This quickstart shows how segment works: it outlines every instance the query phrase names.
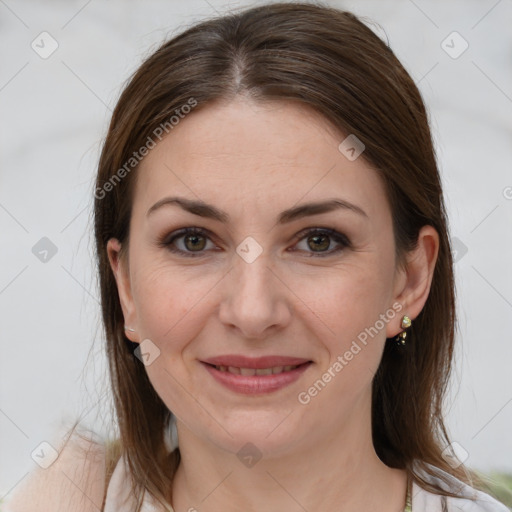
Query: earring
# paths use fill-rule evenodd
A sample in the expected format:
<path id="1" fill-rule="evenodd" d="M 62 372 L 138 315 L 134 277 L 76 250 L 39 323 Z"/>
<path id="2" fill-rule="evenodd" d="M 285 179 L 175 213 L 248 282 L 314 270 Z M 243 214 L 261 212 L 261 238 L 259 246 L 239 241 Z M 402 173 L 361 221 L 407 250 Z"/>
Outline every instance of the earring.
<path id="1" fill-rule="evenodd" d="M 124 326 L 124 330 L 126 330 L 130 332 L 135 332 L 135 329 L 132 328 L 125 325 Z"/>
<path id="2" fill-rule="evenodd" d="M 394 339 L 397 344 L 402 346 L 406 344 L 407 331 L 403 331 L 397 335 Z M 402 321 L 401 325 L 402 329 L 406 329 L 410 328 L 412 324 L 411 320 L 408 316 L 404 315 L 402 319 Z"/>

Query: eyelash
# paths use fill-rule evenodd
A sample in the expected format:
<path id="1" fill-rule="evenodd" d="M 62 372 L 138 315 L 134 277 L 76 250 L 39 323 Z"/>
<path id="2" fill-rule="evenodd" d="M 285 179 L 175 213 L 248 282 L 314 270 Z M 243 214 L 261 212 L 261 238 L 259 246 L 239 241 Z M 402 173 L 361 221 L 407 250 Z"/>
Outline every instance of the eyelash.
<path id="1" fill-rule="evenodd" d="M 339 252 L 345 248 L 351 248 L 350 240 L 343 234 L 328 228 L 308 228 L 298 233 L 295 238 L 297 243 L 310 236 L 315 235 L 324 235 L 329 236 L 332 240 L 341 246 L 337 248 L 326 252 L 311 252 L 309 257 L 326 257 Z M 189 251 L 183 251 L 172 246 L 173 242 L 180 238 L 189 235 L 199 235 L 204 237 L 210 239 L 209 232 L 201 228 L 193 227 L 189 227 L 174 232 L 160 241 L 159 245 L 166 248 L 172 252 L 187 257 L 199 257 L 203 256 L 205 251 L 199 251 L 195 254 Z"/>

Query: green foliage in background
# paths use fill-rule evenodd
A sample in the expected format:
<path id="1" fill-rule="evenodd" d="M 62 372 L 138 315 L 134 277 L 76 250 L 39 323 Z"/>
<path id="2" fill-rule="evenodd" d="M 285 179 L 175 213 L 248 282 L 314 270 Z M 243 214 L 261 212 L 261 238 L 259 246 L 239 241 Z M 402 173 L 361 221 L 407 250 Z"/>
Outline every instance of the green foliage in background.
<path id="1" fill-rule="evenodd" d="M 512 510 L 512 474 L 496 472 L 491 472 L 487 474 L 479 473 L 477 474 L 482 478 L 485 488 L 483 490 L 500 501 Z"/>

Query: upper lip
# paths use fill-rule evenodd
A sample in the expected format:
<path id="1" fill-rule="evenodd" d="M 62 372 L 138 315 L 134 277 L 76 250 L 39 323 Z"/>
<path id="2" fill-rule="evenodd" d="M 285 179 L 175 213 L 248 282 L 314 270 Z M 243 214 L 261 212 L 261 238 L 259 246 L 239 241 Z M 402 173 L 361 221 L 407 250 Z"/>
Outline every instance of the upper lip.
<path id="1" fill-rule="evenodd" d="M 228 366 L 242 368 L 259 369 L 283 366 L 294 366 L 310 362 L 310 360 L 302 358 L 272 355 L 254 358 L 249 357 L 242 355 L 228 354 L 230 355 L 222 355 L 202 360 L 202 362 L 217 366 Z"/>

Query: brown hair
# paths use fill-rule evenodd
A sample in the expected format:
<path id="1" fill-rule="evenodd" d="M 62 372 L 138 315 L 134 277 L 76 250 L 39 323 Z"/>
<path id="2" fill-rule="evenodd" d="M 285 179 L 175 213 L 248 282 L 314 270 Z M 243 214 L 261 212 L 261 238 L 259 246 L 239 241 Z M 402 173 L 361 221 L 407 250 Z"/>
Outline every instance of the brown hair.
<path id="1" fill-rule="evenodd" d="M 415 319 L 405 349 L 399 352 L 388 342 L 373 382 L 372 425 L 375 449 L 382 461 L 390 467 L 406 469 L 419 485 L 438 494 L 454 495 L 424 478 L 421 473 L 433 474 L 432 465 L 470 484 L 469 473 L 463 466 L 452 468 L 441 454 L 450 441 L 443 422 L 442 406 L 452 363 L 455 322 L 455 299 L 453 265 L 444 202 L 426 110 L 417 87 L 389 47 L 355 15 L 328 6 L 297 3 L 273 3 L 198 23 L 159 47 L 134 73 L 116 105 L 100 158 L 95 195 L 95 231 L 103 313 L 109 365 L 122 449 L 128 462 L 137 497 L 145 489 L 162 501 L 170 502 L 171 482 L 180 459 L 179 448 L 169 453 L 164 440 L 172 415 L 149 382 L 144 365 L 133 355 L 134 345 L 124 336 L 122 311 L 105 247 L 110 238 L 118 238 L 126 252 L 136 165 L 130 170 L 124 165 L 158 127 L 165 124 L 182 106 L 196 101 L 195 111 L 217 100 L 228 101 L 241 94 L 255 101 L 294 101 L 312 108 L 343 133 L 354 134 L 365 144 L 364 159 L 378 171 L 386 188 L 393 219 L 398 263 L 403 264 L 405 253 L 414 247 L 421 226 L 432 225 L 439 234 L 440 246 L 429 296 L 420 315 Z M 111 180 L 124 167 L 123 179 Z"/>

